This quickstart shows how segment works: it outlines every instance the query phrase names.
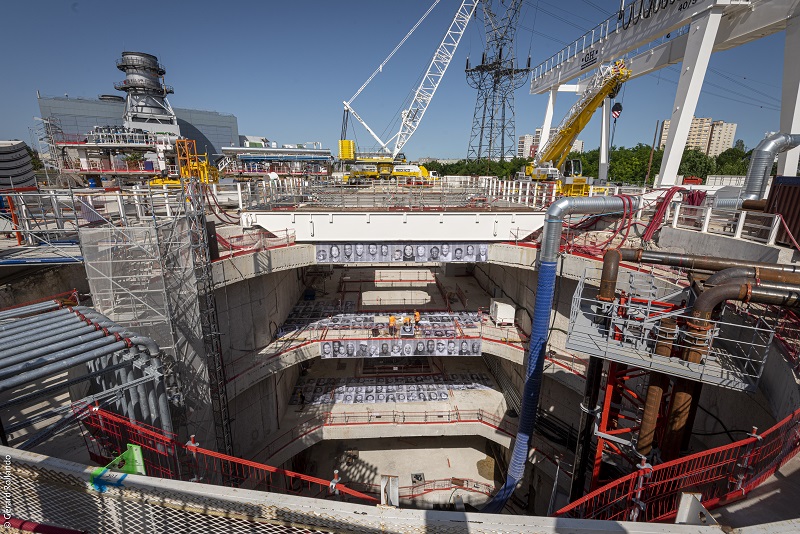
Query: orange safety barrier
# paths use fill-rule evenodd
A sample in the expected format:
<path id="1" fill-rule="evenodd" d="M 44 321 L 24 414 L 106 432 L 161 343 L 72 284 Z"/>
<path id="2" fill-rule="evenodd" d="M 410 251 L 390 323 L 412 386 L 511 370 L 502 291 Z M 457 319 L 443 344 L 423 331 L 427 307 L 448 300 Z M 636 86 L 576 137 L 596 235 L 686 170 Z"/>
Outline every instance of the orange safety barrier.
<path id="1" fill-rule="evenodd" d="M 674 519 L 682 492 L 700 493 L 703 506 L 711 508 L 741 499 L 773 474 L 800 450 L 800 408 L 761 435 L 753 434 L 747 439 L 651 467 L 647 465 L 590 493 L 557 511 L 554 515 L 558 517 L 604 520 L 657 522 Z"/>

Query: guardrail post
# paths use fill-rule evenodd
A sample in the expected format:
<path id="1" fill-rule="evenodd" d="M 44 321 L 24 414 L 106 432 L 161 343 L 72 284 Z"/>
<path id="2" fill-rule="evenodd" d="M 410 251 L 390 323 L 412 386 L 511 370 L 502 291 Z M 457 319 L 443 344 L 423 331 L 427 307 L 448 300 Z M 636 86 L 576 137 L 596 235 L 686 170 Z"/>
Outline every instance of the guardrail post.
<path id="1" fill-rule="evenodd" d="M 752 472 L 752 468 L 750 465 L 750 459 L 753 454 L 755 448 L 755 444 L 760 442 L 762 440 L 761 436 L 757 434 L 758 428 L 753 425 L 751 433 L 747 435 L 752 438 L 756 438 L 755 441 L 746 446 L 742 459 L 735 464 L 738 469 L 738 473 L 735 475 L 736 481 L 735 490 L 741 490 L 748 473 Z"/>
<path id="2" fill-rule="evenodd" d="M 121 191 L 116 192 L 116 198 L 120 215 L 121 220 L 124 226 L 128 226 L 127 218 L 125 210 L 125 206 L 122 195 Z M 57 223 L 58 225 L 58 220 Z"/>
<path id="3" fill-rule="evenodd" d="M 781 223 L 781 215 L 776 213 L 773 217 L 772 223 L 769 235 L 767 242 L 768 245 L 774 245 L 776 241 L 778 231 L 779 231 Z"/>
<path id="4" fill-rule="evenodd" d="M 588 196 L 591 197 L 595 195 L 593 195 L 594 191 L 594 186 L 592 185 L 590 185 L 589 188 Z"/>
<path id="5" fill-rule="evenodd" d="M 237 196 L 238 200 L 239 210 L 243 210 L 243 200 L 241 183 L 237 181 L 236 185 L 237 191 Z"/>
<path id="6" fill-rule="evenodd" d="M 743 230 L 747 214 L 747 211 L 741 211 L 739 215 L 735 232 L 734 237 L 740 239 L 742 235 Z"/>
<path id="7" fill-rule="evenodd" d="M 167 185 L 163 185 L 162 187 L 164 191 L 163 196 L 164 198 L 167 217 L 172 217 L 172 210 L 169 199 L 168 191 L 168 187 Z"/>
<path id="8" fill-rule="evenodd" d="M 645 509 L 645 504 L 641 501 L 642 493 L 646 478 L 650 478 L 652 474 L 652 466 L 646 462 L 646 458 L 642 458 L 638 467 L 639 471 L 639 476 L 637 477 L 635 497 L 631 498 L 631 504 L 634 506 L 630 512 L 630 521 L 637 521 L 639 516 Z"/>
<path id="9" fill-rule="evenodd" d="M 672 228 L 677 228 L 678 224 L 679 214 L 680 214 L 681 204 L 677 204 L 675 208 L 675 211 L 673 217 L 672 224 Z"/>
<path id="10" fill-rule="evenodd" d="M 62 218 L 62 213 L 58 203 L 58 200 L 55 192 L 51 191 L 50 194 L 50 198 L 54 215 L 56 221 L 56 225 L 58 229 L 63 230 L 64 226 Z"/>
<path id="11" fill-rule="evenodd" d="M 713 207 L 709 206 L 704 209 L 704 217 L 702 225 L 701 233 L 708 233 L 709 226 L 712 213 L 712 208 Z"/>

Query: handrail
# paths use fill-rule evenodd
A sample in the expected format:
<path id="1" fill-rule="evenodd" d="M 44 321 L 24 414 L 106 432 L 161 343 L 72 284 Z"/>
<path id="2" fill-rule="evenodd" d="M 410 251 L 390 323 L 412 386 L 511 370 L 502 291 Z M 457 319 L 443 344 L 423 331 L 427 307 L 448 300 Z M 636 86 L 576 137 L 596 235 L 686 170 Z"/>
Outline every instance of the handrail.
<path id="1" fill-rule="evenodd" d="M 254 456 L 263 456 L 268 459 L 298 440 L 315 431 L 324 427 L 375 424 L 434 424 L 477 423 L 485 425 L 510 437 L 514 435 L 516 426 L 506 421 L 501 417 L 481 409 L 473 410 L 453 410 L 405 412 L 401 411 L 334 412 L 328 411 L 317 414 L 299 423 L 273 440 L 257 452 Z"/>
<path id="2" fill-rule="evenodd" d="M 181 480 L 191 476 L 190 481 L 206 481 L 226 485 L 278 488 L 291 493 L 299 493 L 303 486 L 317 488 L 320 493 L 331 490 L 331 481 L 231 456 L 202 448 L 192 440 L 184 444 L 177 442 L 172 435 L 166 435 L 158 429 L 150 428 L 102 409 L 85 406 L 75 408 L 76 417 L 92 430 L 92 439 L 87 440 L 91 456 L 97 461 L 111 461 L 104 454 L 119 455 L 129 443 L 142 446 L 147 472 L 153 476 Z M 334 488 L 339 492 L 367 503 L 377 503 L 378 499 L 347 487 L 340 481 Z M 297 490 L 293 481 L 300 481 L 301 489 Z M 91 445 L 99 450 L 95 453 L 91 453 Z"/>
<path id="3" fill-rule="evenodd" d="M 761 435 L 754 429 L 748 438 L 726 445 L 694 454 L 652 467 L 645 464 L 637 471 L 622 477 L 582 497 L 557 511 L 554 516 L 600 520 L 614 520 L 665 521 L 675 517 L 681 493 L 688 490 L 700 494 L 704 507 L 710 508 L 741 499 L 773 474 L 800 450 L 800 408 Z"/>
<path id="4" fill-rule="evenodd" d="M 402 499 L 413 499 L 422 495 L 436 491 L 459 489 L 476 493 L 481 493 L 488 496 L 496 490 L 494 485 L 470 479 L 456 478 L 443 479 L 427 480 L 421 483 L 404 486 L 399 487 L 399 497 Z M 375 484 L 357 483 L 353 485 L 361 489 L 365 493 L 370 493 L 377 494 L 380 490 L 380 485 Z"/>

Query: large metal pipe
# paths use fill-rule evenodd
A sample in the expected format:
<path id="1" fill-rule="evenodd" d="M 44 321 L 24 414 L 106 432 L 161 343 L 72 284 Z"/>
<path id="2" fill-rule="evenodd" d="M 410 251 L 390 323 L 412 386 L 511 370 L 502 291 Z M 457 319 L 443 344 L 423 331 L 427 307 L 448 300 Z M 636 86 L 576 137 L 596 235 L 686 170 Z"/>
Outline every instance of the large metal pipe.
<path id="1" fill-rule="evenodd" d="M 531 336 L 529 345 L 520 419 L 505 483 L 483 509 L 484 512 L 495 513 L 501 512 L 517 485 L 523 478 L 529 453 L 531 436 L 534 430 L 542 377 L 556 277 L 556 269 L 564 219 L 567 215 L 582 215 L 633 212 L 639 208 L 641 197 L 603 196 L 599 197 L 564 197 L 551 204 L 545 216 L 539 259 L 538 277 Z"/>
<path id="2" fill-rule="evenodd" d="M 759 262 L 729 258 L 713 258 L 706 256 L 650 251 L 639 249 L 620 249 L 623 261 L 673 266 L 694 270 L 718 271 L 733 267 L 755 267 L 761 270 L 768 270 L 800 273 L 800 266 Z"/>
<path id="3" fill-rule="evenodd" d="M 173 429 L 171 422 L 171 413 L 169 405 L 169 401 L 167 397 L 165 383 L 166 379 L 161 358 L 153 358 L 152 363 L 155 371 L 159 373 L 162 378 L 156 382 L 155 386 L 156 390 L 158 407 L 161 423 L 161 427 L 165 432 L 172 433 Z"/>
<path id="4" fill-rule="evenodd" d="M 102 331 L 95 331 L 82 335 L 78 335 L 64 339 L 65 341 L 55 342 L 47 346 L 41 347 L 35 350 L 18 353 L 0 360 L 0 370 L 4 369 L 11 366 L 34 360 L 63 350 L 67 350 L 78 345 L 84 344 L 94 340 L 107 337 Z M 113 341 L 112 337 L 106 343 Z"/>
<path id="5" fill-rule="evenodd" d="M 42 347 L 47 348 L 62 341 L 74 339 L 86 334 L 97 332 L 101 335 L 103 334 L 96 325 L 89 325 L 82 321 L 76 321 L 46 331 L 33 333 L 8 341 L 2 345 L 4 350 L 0 351 L 0 360 L 6 357 L 16 355 L 34 350 Z"/>
<path id="6" fill-rule="evenodd" d="M 729 283 L 715 286 L 702 292 L 695 302 L 692 313 L 692 320 L 687 322 L 688 329 L 685 338 L 686 346 L 683 353 L 683 359 L 689 362 L 700 363 L 709 350 L 709 333 L 713 325 L 711 321 L 715 308 L 727 300 L 735 300 L 765 304 L 772 304 L 784 307 L 800 307 L 800 287 L 785 285 L 781 288 L 757 286 L 752 282 L 742 283 L 742 279 L 737 279 Z M 665 461 L 679 456 L 681 446 L 684 441 L 684 433 L 691 424 L 691 415 L 692 407 L 697 392 L 695 384 L 686 379 L 678 379 L 673 390 L 673 398 L 668 419 L 663 453 Z"/>
<path id="7" fill-rule="evenodd" d="M 26 371 L 46 366 L 58 361 L 92 350 L 110 346 L 115 343 L 115 338 L 111 337 L 105 337 L 77 345 L 72 346 L 71 348 L 55 352 L 39 358 L 32 360 L 25 359 L 25 361 L 0 369 L 0 381 Z M 126 341 L 119 341 L 125 345 Z"/>
<path id="8" fill-rule="evenodd" d="M 763 198 L 774 161 L 779 153 L 792 149 L 800 145 L 800 134 L 775 133 L 763 139 L 752 152 L 743 190 L 739 199 L 716 199 L 714 207 L 739 209 L 745 200 L 759 200 Z"/>
<path id="9" fill-rule="evenodd" d="M 776 288 L 779 288 L 781 284 L 787 284 L 800 285 L 800 273 L 794 272 L 782 271 L 771 269 L 762 269 L 755 267 L 732 267 L 717 272 L 712 275 L 703 282 L 703 287 L 707 288 L 727 283 L 737 279 L 752 280 L 757 280 L 759 285 L 773 283 L 777 283 Z"/>
<path id="10" fill-rule="evenodd" d="M 58 309 L 62 304 L 58 301 L 54 300 L 11 309 L 0 312 L 0 321 L 14 319 L 34 313 L 41 313 L 48 310 Z M 4 328 L 0 328 L 1 331 Z"/>
<path id="11" fill-rule="evenodd" d="M 49 365 L 33 370 L 20 373 L 6 380 L 0 381 L 0 393 L 7 391 L 19 386 L 36 380 L 63 372 L 74 366 L 85 362 L 104 354 L 110 354 L 126 348 L 127 344 L 123 341 L 119 341 L 109 345 L 79 354 L 67 359 L 57 361 Z"/>
<path id="12" fill-rule="evenodd" d="M 596 421 L 595 410 L 598 402 L 602 376 L 603 362 L 600 358 L 590 357 L 585 386 L 583 401 L 581 405 L 581 419 L 578 427 L 579 431 L 575 456 L 575 462 L 570 489 L 570 501 L 576 500 L 582 496 L 585 488 L 585 482 L 589 461 L 595 421 Z M 598 296 L 598 300 L 611 303 L 615 298 L 621 253 L 616 248 L 605 252 Z"/>
<path id="13" fill-rule="evenodd" d="M 156 342 L 149 337 L 139 336 L 121 327 L 102 314 L 91 308 L 79 307 L 81 312 L 97 324 L 106 328 L 111 332 L 126 336 L 128 341 L 145 349 L 150 357 L 151 363 L 162 378 L 156 381 L 154 392 L 148 392 L 147 397 L 151 416 L 154 422 L 153 426 L 157 426 L 168 432 L 172 433 L 171 413 L 164 383 L 166 379 L 161 358 L 161 351 Z M 156 408 L 151 400 L 151 393 L 155 394 L 154 399 L 157 406 L 158 418 L 156 421 Z"/>
<path id="14" fill-rule="evenodd" d="M 616 249 L 605 251 L 600 284 L 599 294 L 597 298 L 602 301 L 609 302 L 614 301 L 620 262 L 622 258 L 621 252 Z"/>
<path id="15" fill-rule="evenodd" d="M 42 315 L 16 321 L 4 327 L 0 332 L 0 339 L 4 339 L 10 336 L 16 335 L 18 332 L 28 330 L 32 328 L 44 328 L 51 324 L 68 319 L 72 315 L 69 310 L 64 309 L 53 312 L 49 312 Z"/>
<path id="16" fill-rule="evenodd" d="M 640 454 L 646 455 L 651 452 L 653 445 L 663 396 L 669 386 L 669 377 L 656 371 L 651 371 L 650 376 L 637 444 L 637 449 Z M 660 320 L 656 330 L 656 339 L 655 354 L 667 358 L 671 356 L 678 329 L 676 319 L 672 317 L 665 317 Z"/>
<path id="17" fill-rule="evenodd" d="M 137 334 L 122 327 L 112 321 L 104 315 L 90 308 L 80 307 L 75 307 L 88 318 L 98 325 L 105 328 L 110 332 L 119 334 L 127 339 L 133 344 L 141 346 L 147 350 L 149 356 L 154 357 L 159 357 L 161 353 L 157 343 L 151 338 Z"/>

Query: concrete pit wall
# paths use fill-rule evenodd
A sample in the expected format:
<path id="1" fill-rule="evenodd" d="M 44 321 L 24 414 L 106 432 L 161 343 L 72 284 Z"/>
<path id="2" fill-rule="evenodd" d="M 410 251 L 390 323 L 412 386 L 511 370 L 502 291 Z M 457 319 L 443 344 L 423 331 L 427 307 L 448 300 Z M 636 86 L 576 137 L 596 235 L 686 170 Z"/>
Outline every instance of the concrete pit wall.
<path id="1" fill-rule="evenodd" d="M 224 362 L 228 371 L 228 378 L 251 363 L 247 355 L 269 344 L 277 330 L 301 297 L 304 287 L 301 269 L 288 269 L 247 278 L 240 281 L 218 287 L 215 291 Z M 294 385 L 299 375 L 299 365 L 282 370 L 246 389 L 232 394 L 229 390 L 229 407 L 235 455 L 244 458 L 251 458 L 264 446 L 269 435 L 281 431 L 279 422 L 287 406 Z"/>
<path id="2" fill-rule="evenodd" d="M 83 264 L 73 264 L 41 268 L 28 266 L 24 267 L 5 267 L 0 270 L 0 309 L 28 302 L 42 299 L 60 293 L 76 289 L 84 295 L 90 292 L 87 276 Z"/>

